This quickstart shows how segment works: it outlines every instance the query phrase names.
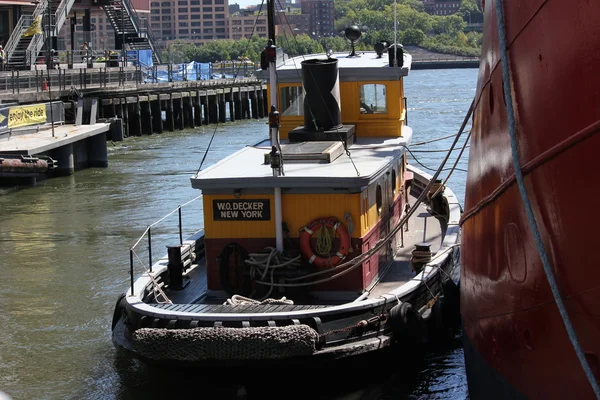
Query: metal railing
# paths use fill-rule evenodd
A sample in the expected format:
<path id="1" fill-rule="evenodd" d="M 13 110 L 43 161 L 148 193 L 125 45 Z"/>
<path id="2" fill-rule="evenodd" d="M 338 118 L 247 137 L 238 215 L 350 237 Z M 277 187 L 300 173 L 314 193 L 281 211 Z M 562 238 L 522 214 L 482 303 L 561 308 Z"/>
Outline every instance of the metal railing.
<path id="1" fill-rule="evenodd" d="M 183 245 L 183 208 L 195 202 L 203 197 L 202 194 L 179 206 L 174 210 L 148 226 L 140 237 L 130 249 L 130 276 L 131 292 L 134 293 L 134 260 L 138 260 L 139 264 L 143 267 L 146 272 L 152 272 L 153 260 L 152 245 L 153 241 L 152 236 L 153 229 L 173 215 L 177 213 L 177 232 L 179 241 L 179 245 Z M 139 248 L 144 241 L 147 239 L 147 249 L 148 265 L 146 266 L 143 260 L 144 256 Z M 166 234 L 161 232 L 163 243 L 176 237 L 175 234 Z M 200 229 L 190 233 L 190 235 L 202 231 Z M 202 209 L 200 208 L 199 212 L 202 213 Z"/>
<path id="2" fill-rule="evenodd" d="M 54 30 L 55 28 L 54 36 L 58 36 L 59 33 L 64 23 L 68 17 L 71 8 L 75 0 L 61 0 L 61 1 L 55 12 L 55 23 Z"/>
<path id="3" fill-rule="evenodd" d="M 52 26 L 52 16 L 44 16 L 47 12 L 47 8 L 49 4 L 49 0 L 40 0 L 36 7 L 32 16 L 33 22 L 38 16 L 42 16 L 42 20 L 46 19 L 45 23 L 42 23 L 42 30 L 44 31 L 42 35 L 33 35 L 29 44 L 27 48 L 25 62 L 28 66 L 27 61 L 31 61 L 32 53 L 36 57 L 41 50 L 43 46 L 49 32 L 48 25 Z"/>
<path id="4" fill-rule="evenodd" d="M 30 26 L 33 19 L 31 15 L 27 15 L 23 14 L 19 19 L 13 30 L 13 32 L 10 36 L 7 42 L 4 50 L 7 58 L 6 63 L 10 59 L 20 40 L 24 31 L 25 23 L 28 22 L 30 23 L 26 26 Z"/>
<path id="5" fill-rule="evenodd" d="M 141 20 L 135 9 L 131 5 L 129 0 L 121 0 L 122 3 L 127 12 L 131 17 L 132 22 L 139 35 L 142 31 L 140 26 L 141 24 Z M 152 32 L 152 30 L 146 19 L 146 28 L 145 30 L 146 38 L 157 60 L 160 62 L 160 57 L 155 46 L 156 40 Z"/>
<path id="6" fill-rule="evenodd" d="M 65 90 L 116 87 L 138 86 L 148 84 L 164 84 L 170 88 L 174 82 L 198 82 L 193 86 L 202 87 L 213 87 L 239 85 L 259 85 L 263 82 L 254 77 L 215 79 L 204 79 L 198 74 L 192 80 L 190 75 L 168 65 L 164 65 L 147 68 L 139 67 L 91 68 L 55 69 L 47 71 L 44 64 L 43 68 L 29 71 L 21 71 L 17 70 L 5 72 L 0 72 L 0 93 L 5 92 L 17 93 L 30 92 L 43 92 L 47 86 L 54 90 Z M 159 70 L 165 73 L 163 79 L 157 79 Z"/>

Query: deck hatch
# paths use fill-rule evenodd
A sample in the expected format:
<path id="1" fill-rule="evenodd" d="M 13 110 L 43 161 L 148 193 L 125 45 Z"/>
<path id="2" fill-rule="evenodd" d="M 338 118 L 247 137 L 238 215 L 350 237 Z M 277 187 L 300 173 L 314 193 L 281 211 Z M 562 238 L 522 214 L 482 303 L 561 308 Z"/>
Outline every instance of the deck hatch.
<path id="1" fill-rule="evenodd" d="M 303 161 L 312 161 L 326 163 L 331 163 L 334 161 L 344 153 L 344 147 L 342 141 L 321 141 L 319 142 L 302 142 L 282 144 L 281 146 L 284 162 Z M 269 163 L 269 155 L 268 152 L 265 156 L 265 163 Z"/>

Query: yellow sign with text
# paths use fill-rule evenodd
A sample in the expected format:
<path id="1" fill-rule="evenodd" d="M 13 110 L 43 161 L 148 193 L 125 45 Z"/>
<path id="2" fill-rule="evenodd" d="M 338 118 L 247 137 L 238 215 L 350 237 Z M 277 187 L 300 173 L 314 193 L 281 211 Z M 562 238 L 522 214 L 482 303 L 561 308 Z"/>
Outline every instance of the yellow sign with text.
<path id="1" fill-rule="evenodd" d="M 12 107 L 9 109 L 8 122 L 8 128 L 12 128 L 29 125 L 46 123 L 47 118 L 46 113 L 46 104 L 39 104 L 37 105 L 16 107 Z"/>

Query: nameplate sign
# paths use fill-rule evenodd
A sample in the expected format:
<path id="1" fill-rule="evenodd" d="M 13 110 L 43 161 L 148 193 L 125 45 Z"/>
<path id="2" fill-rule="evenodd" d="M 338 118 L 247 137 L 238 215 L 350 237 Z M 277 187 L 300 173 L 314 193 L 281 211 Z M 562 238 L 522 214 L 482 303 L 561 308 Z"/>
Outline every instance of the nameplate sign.
<path id="1" fill-rule="evenodd" d="M 270 220 L 270 202 L 267 198 L 262 200 L 213 200 L 213 217 L 215 221 L 235 221 L 258 220 Z"/>

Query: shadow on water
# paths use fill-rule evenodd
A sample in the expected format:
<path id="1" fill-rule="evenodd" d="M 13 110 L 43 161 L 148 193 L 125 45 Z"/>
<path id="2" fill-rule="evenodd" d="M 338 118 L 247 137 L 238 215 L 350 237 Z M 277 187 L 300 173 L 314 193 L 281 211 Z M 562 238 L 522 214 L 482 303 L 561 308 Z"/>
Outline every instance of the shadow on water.
<path id="1" fill-rule="evenodd" d="M 311 364 L 291 366 L 285 364 L 276 368 L 267 367 L 182 369 L 158 367 L 148 365 L 132 359 L 125 354 L 119 352 L 115 359 L 115 370 L 119 371 L 120 389 L 118 396 L 120 400 L 159 398 L 177 399 L 181 398 L 226 399 L 315 399 L 332 400 L 453 399 L 458 400 L 467 399 L 460 336 L 444 347 L 420 352 L 396 351 L 376 355 L 358 356 L 344 362 Z"/>

